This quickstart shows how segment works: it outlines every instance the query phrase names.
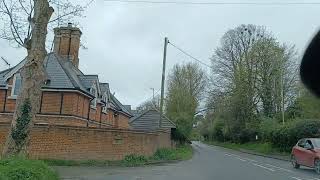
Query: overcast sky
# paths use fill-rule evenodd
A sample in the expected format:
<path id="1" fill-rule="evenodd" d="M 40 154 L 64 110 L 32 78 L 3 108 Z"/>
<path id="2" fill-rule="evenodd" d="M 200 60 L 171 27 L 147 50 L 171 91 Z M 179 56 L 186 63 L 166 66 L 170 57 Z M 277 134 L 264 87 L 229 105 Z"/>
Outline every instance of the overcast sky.
<path id="1" fill-rule="evenodd" d="M 83 33 L 82 41 L 88 49 L 80 49 L 80 69 L 86 74 L 98 74 L 101 82 L 110 82 L 111 91 L 115 93 L 122 103 L 135 106 L 152 97 L 152 87 L 157 92 L 160 88 L 164 37 L 168 36 L 169 40 L 210 65 L 209 59 L 220 42 L 220 39 L 227 30 L 242 24 L 249 24 L 264 25 L 282 42 L 296 45 L 301 54 L 314 33 L 319 29 L 320 5 L 203 5 L 146 4 L 133 4 L 113 2 L 107 2 L 100 0 L 96 0 L 87 10 L 84 18 L 80 20 L 81 29 Z M 26 54 L 25 50 L 15 48 L 4 40 L 0 40 L 0 55 L 9 60 L 12 65 L 18 63 Z M 180 53 L 169 45 L 167 62 L 168 72 L 174 64 L 192 61 L 191 59 Z M 5 65 L 0 61 L 0 70 L 6 69 Z M 289 2 L 308 2 L 302 0 Z M 218 2 L 213 0 L 208 0 L 205 2 Z M 221 0 L 219 2 L 229 2 Z M 260 0 L 254 2 L 262 2 Z"/>

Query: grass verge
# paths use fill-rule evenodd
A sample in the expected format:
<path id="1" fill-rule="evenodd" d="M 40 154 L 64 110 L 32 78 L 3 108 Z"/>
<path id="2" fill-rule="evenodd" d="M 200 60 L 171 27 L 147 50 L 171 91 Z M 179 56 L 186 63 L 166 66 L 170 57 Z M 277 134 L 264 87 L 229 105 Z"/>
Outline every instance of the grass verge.
<path id="1" fill-rule="evenodd" d="M 53 180 L 57 180 L 59 179 L 57 173 L 49 167 L 48 166 L 47 164 L 42 161 L 36 160 L 30 160 L 22 158 L 16 158 L 12 157 L 14 158 L 5 159 L 1 159 L 0 162 L 0 179 L 3 180 Z"/>
<path id="2" fill-rule="evenodd" d="M 173 161 L 190 159 L 192 157 L 193 153 L 192 147 L 189 145 L 184 145 L 174 148 L 166 148 L 158 149 L 153 156 L 149 157 L 148 157 L 141 155 L 137 155 L 133 154 L 125 156 L 125 158 L 121 161 L 109 161 L 89 160 L 83 161 L 63 160 L 42 160 L 46 163 L 51 166 L 123 166 L 130 167 L 148 165 L 148 164 L 163 163 Z"/>
<path id="3" fill-rule="evenodd" d="M 217 146 L 219 146 L 230 149 L 239 150 L 247 150 L 262 154 L 267 155 L 273 155 L 286 156 L 290 154 L 291 153 L 286 152 L 282 152 L 279 150 L 273 147 L 272 146 L 270 143 L 250 143 L 240 144 L 227 142 L 223 142 L 209 141 L 211 142 L 206 141 L 205 143 Z"/>

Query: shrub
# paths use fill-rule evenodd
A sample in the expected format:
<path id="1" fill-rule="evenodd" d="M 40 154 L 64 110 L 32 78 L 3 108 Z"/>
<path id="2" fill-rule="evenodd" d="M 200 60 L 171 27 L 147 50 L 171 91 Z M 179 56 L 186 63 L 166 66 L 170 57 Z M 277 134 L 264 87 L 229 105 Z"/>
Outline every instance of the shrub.
<path id="1" fill-rule="evenodd" d="M 152 159 L 157 160 L 182 160 L 191 158 L 193 153 L 192 149 L 190 145 L 181 145 L 176 148 L 172 149 L 173 148 L 162 148 L 157 150 L 153 156 Z"/>
<path id="2" fill-rule="evenodd" d="M 320 137 L 320 121 L 318 120 L 297 120 L 281 126 L 272 131 L 270 140 L 273 145 L 274 146 L 280 149 L 280 150 L 289 152 L 294 145 L 296 144 L 299 139 L 304 138 Z"/>
<path id="3" fill-rule="evenodd" d="M 156 160 L 173 160 L 177 159 L 176 155 L 175 150 L 167 148 L 160 148 L 162 149 L 158 149 L 155 153 L 153 157 Z"/>
<path id="4" fill-rule="evenodd" d="M 259 128 L 259 139 L 265 142 L 269 141 L 271 138 L 272 133 L 279 125 L 278 121 L 275 119 L 267 118 L 263 118 L 261 122 Z"/>
<path id="5" fill-rule="evenodd" d="M 50 180 L 58 180 L 58 178 L 57 174 L 44 163 L 45 162 L 34 160 L 29 160 L 18 158 L 12 158 L 10 159 L 0 160 L 0 179 L 9 180 L 45 180 L 43 179 Z"/>
<path id="6" fill-rule="evenodd" d="M 215 140 L 222 142 L 225 140 L 225 134 L 224 132 L 225 124 L 222 120 L 218 119 L 214 122 L 212 132 L 212 138 Z"/>
<path id="7" fill-rule="evenodd" d="M 256 130 L 247 128 L 243 129 L 242 128 L 236 136 L 235 142 L 238 143 L 242 143 L 240 144 L 246 143 L 251 141 L 255 141 L 255 136 L 258 134 Z"/>
<path id="8" fill-rule="evenodd" d="M 123 164 L 126 166 L 130 166 L 128 167 L 143 165 L 147 163 L 148 162 L 148 158 L 142 155 L 138 155 L 133 154 L 125 156 L 124 160 L 123 158 Z"/>

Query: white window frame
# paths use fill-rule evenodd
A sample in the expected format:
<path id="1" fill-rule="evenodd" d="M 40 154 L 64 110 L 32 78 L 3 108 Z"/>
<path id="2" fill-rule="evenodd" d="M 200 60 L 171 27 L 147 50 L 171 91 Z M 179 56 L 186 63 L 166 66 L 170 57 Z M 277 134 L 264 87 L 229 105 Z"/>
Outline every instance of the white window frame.
<path id="1" fill-rule="evenodd" d="M 19 76 L 21 80 L 21 76 L 20 73 L 16 73 L 15 75 L 14 73 L 13 81 L 11 89 L 11 94 L 10 98 L 15 99 L 16 99 L 18 95 L 15 95 L 14 92 L 15 91 L 16 83 L 17 76 Z M 22 82 L 21 85 L 22 87 Z"/>
<path id="2" fill-rule="evenodd" d="M 92 93 L 91 89 L 92 90 L 93 88 L 95 90 L 94 99 L 93 99 L 90 101 L 94 103 L 92 105 L 90 102 L 90 107 L 94 109 L 96 109 L 97 105 L 97 98 L 98 94 L 97 89 L 95 85 L 94 85 L 90 88 L 90 93 Z"/>
<path id="3" fill-rule="evenodd" d="M 102 97 L 103 101 L 106 103 L 102 110 L 102 112 L 106 113 L 107 115 L 108 98 L 106 93 L 104 93 L 104 95 Z"/>

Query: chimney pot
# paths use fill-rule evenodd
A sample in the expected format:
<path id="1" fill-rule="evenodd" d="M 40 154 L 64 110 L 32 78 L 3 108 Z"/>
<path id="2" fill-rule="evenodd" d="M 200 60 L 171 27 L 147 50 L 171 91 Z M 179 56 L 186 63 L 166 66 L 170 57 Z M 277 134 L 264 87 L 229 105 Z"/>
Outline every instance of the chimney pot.
<path id="1" fill-rule="evenodd" d="M 75 67 L 78 67 L 79 63 L 79 58 L 78 58 L 80 43 L 80 38 L 82 33 L 79 28 L 73 27 L 72 28 L 72 23 L 68 23 L 68 25 L 63 27 L 54 28 L 54 52 L 56 53 L 65 59 L 71 61 Z"/>

